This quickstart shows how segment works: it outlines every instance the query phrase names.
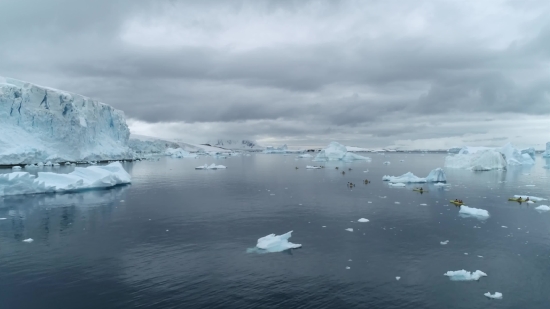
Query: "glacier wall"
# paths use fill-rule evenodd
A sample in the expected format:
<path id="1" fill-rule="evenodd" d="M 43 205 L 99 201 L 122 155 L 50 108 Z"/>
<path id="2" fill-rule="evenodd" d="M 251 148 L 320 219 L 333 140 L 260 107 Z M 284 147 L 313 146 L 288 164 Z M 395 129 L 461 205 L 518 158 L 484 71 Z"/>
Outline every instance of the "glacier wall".
<path id="1" fill-rule="evenodd" d="M 0 77 L 0 165 L 13 164 L 27 164 L 48 161 L 81 161 L 126 159 L 134 157 L 127 144 L 130 133 L 123 112 L 105 104 L 81 95 L 36 85 L 10 78 Z"/>

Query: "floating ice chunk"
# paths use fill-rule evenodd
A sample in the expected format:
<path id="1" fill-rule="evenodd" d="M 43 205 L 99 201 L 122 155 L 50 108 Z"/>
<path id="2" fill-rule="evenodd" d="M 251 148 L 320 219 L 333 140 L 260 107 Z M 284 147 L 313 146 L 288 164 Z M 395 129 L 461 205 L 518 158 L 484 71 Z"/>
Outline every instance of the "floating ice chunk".
<path id="1" fill-rule="evenodd" d="M 433 186 L 443 187 L 448 185 L 450 185 L 442 182 L 438 182 L 433 184 L 435 185 Z"/>
<path id="2" fill-rule="evenodd" d="M 432 170 L 426 178 L 421 178 L 417 176 L 410 172 L 407 173 L 400 176 L 390 176 L 386 175 L 381 179 L 384 181 L 389 181 L 393 183 L 414 183 L 437 182 L 446 182 L 446 177 L 445 173 L 442 168 L 437 168 Z"/>
<path id="3" fill-rule="evenodd" d="M 307 154 L 302 154 L 297 156 L 297 158 L 310 158 L 314 157 L 310 154 L 309 154 L 305 153 Z"/>
<path id="4" fill-rule="evenodd" d="M 280 235 L 271 234 L 264 237 L 259 238 L 255 249 L 259 249 L 260 251 L 256 250 L 256 252 L 262 253 L 263 252 L 279 252 L 284 251 L 290 249 L 299 248 L 303 245 L 299 244 L 295 244 L 288 241 L 291 236 L 292 231 L 291 231 L 284 234 Z"/>
<path id="5" fill-rule="evenodd" d="M 6 220 L 8 218 L 0 218 L 0 220 Z"/>
<path id="6" fill-rule="evenodd" d="M 396 277 L 395 277 L 397 281 L 398 281 L 402 278 L 398 276 Z"/>
<path id="7" fill-rule="evenodd" d="M 473 152 L 470 152 L 468 148 L 464 148 L 456 155 L 451 154 L 446 157 L 444 166 L 447 168 L 470 169 L 476 171 L 486 171 L 496 169 L 506 169 L 507 163 L 503 156 L 500 152 L 493 149 L 485 149 Z"/>
<path id="8" fill-rule="evenodd" d="M 13 166 L 12 169 L 16 170 L 20 170 L 21 168 L 21 166 Z"/>
<path id="9" fill-rule="evenodd" d="M 509 228 L 506 226 L 500 226 L 503 228 Z"/>
<path id="10" fill-rule="evenodd" d="M 29 239 L 24 239 L 23 242 L 25 242 L 30 243 L 34 241 L 32 238 L 27 238 Z"/>
<path id="11" fill-rule="evenodd" d="M 441 245 L 445 245 L 448 244 L 449 240 L 444 241 L 440 242 Z"/>
<path id="12" fill-rule="evenodd" d="M 546 205 L 541 205 L 535 208 L 538 211 L 542 213 L 543 212 L 545 212 L 550 211 L 550 207 Z"/>
<path id="13" fill-rule="evenodd" d="M 282 153 L 284 154 L 288 152 L 288 147 L 285 143 L 284 145 L 280 147 L 268 146 L 267 146 L 263 152 L 263 153 L 270 154 L 278 154 Z"/>
<path id="14" fill-rule="evenodd" d="M 474 217 L 478 219 L 482 219 L 483 220 L 488 218 L 489 217 L 489 213 L 487 210 L 470 207 L 463 205 L 460 208 L 459 214 L 464 217 Z"/>
<path id="15" fill-rule="evenodd" d="M 307 164 L 306 169 L 320 169 L 323 167 L 319 166 L 312 166 L 308 165 Z"/>
<path id="16" fill-rule="evenodd" d="M 360 222 L 369 222 L 369 220 L 365 218 L 361 218 L 357 221 Z"/>
<path id="17" fill-rule="evenodd" d="M 446 272 L 444 275 L 449 277 L 451 281 L 469 281 L 478 280 L 482 277 L 487 275 L 487 274 L 479 270 L 474 271 L 476 272 L 469 272 L 463 269 L 464 270 L 450 271 Z"/>
<path id="18" fill-rule="evenodd" d="M 0 196 L 9 195 L 31 194 L 57 192 L 70 192 L 98 188 L 107 188 L 122 184 L 126 184 L 131 182 L 131 176 L 127 173 L 119 162 L 115 162 L 105 166 L 93 166 L 84 168 L 76 167 L 73 172 L 66 174 L 62 174 L 47 172 L 39 172 L 37 177 L 26 172 L 15 172 L 0 175 Z"/>
<path id="19" fill-rule="evenodd" d="M 345 268 L 349 270 L 351 268 L 349 266 L 345 266 L 347 267 Z"/>
<path id="20" fill-rule="evenodd" d="M 361 156 L 347 151 L 347 148 L 343 145 L 339 143 L 335 142 L 331 142 L 328 147 L 320 151 L 318 155 L 312 160 L 320 162 L 333 161 L 345 161 L 349 162 L 357 160 L 365 160 L 370 161 L 371 159 L 367 157 Z"/>
<path id="21" fill-rule="evenodd" d="M 389 186 L 396 187 L 405 187 L 407 186 L 403 183 L 390 183 L 392 182 L 388 183 Z"/>
<path id="22" fill-rule="evenodd" d="M 489 292 L 485 293 L 484 296 L 485 296 L 492 299 L 502 299 L 503 295 L 503 294 L 499 292 L 494 292 L 496 293 L 492 294 Z"/>
<path id="23" fill-rule="evenodd" d="M 427 204 L 423 203 L 419 205 L 423 206 L 427 206 Z"/>
<path id="24" fill-rule="evenodd" d="M 529 198 L 530 200 L 538 202 L 541 201 L 547 200 L 547 199 L 534 196 L 522 195 L 514 195 L 515 198 L 520 198 L 524 199 Z"/>
<path id="25" fill-rule="evenodd" d="M 209 170 L 226 169 L 226 166 L 222 165 L 217 165 L 213 163 L 210 165 L 205 164 L 201 166 L 195 167 L 196 170 L 204 170 L 208 169 Z"/>
<path id="26" fill-rule="evenodd" d="M 344 230 L 347 230 L 345 231 L 353 232 L 353 228 L 348 228 Z"/>
<path id="27" fill-rule="evenodd" d="M 44 166 L 51 166 L 54 164 L 50 161 L 49 161 L 45 163 Z"/>

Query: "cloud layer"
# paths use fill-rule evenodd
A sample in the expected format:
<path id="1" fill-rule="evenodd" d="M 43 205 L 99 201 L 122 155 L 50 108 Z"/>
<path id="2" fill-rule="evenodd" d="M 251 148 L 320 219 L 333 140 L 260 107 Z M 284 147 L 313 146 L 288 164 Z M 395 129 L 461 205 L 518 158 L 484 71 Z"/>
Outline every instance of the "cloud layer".
<path id="1" fill-rule="evenodd" d="M 546 1 L 492 1 L 474 2 L 440 1 L 201 1 L 95 1 L 90 3 L 61 0 L 34 3 L 10 0 L 0 3 L 0 27 L 9 31 L 0 31 L 0 74 L 91 96 L 125 111 L 135 132 L 200 142 L 218 138 L 248 138 L 273 143 L 286 142 L 297 145 L 322 145 L 333 139 L 341 139 L 357 145 L 377 147 L 386 146 L 436 148 L 456 144 L 502 144 L 507 140 L 518 143 L 543 144 L 544 136 L 531 130 L 535 127 L 548 133 L 550 126 L 542 120 L 550 114 L 550 33 L 550 4 Z"/>

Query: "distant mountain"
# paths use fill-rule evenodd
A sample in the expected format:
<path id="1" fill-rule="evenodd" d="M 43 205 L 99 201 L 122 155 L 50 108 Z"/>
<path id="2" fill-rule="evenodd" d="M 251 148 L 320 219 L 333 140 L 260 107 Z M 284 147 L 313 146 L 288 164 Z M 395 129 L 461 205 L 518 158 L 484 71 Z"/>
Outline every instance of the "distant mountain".
<path id="1" fill-rule="evenodd" d="M 222 139 L 218 139 L 214 142 L 210 142 L 208 143 L 209 145 L 223 148 L 227 149 L 238 150 L 263 150 L 264 148 L 256 143 L 255 141 L 245 139 L 241 140 Z"/>

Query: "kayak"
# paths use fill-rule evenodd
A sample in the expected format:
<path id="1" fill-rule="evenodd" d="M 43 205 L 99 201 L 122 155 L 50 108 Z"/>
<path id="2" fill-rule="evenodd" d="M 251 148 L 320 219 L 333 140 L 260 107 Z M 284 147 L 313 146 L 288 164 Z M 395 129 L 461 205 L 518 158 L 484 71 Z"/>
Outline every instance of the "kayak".
<path id="1" fill-rule="evenodd" d="M 463 205 L 464 203 L 459 202 L 452 200 L 450 200 L 450 203 L 452 203 L 456 205 Z"/>
<path id="2" fill-rule="evenodd" d="M 508 201 L 523 202 L 534 202 L 536 201 L 530 200 L 528 201 L 524 199 L 520 198 L 509 198 Z"/>

